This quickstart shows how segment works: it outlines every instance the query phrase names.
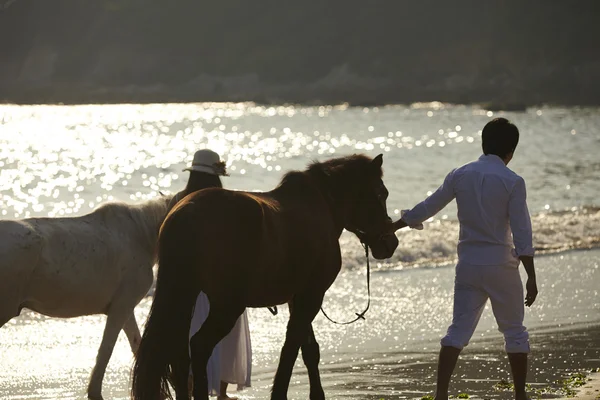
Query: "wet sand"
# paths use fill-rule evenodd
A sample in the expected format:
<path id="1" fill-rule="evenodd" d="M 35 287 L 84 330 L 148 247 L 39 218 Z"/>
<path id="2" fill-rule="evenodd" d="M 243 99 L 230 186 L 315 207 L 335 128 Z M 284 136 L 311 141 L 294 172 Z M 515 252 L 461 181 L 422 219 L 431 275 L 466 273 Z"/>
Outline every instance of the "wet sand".
<path id="1" fill-rule="evenodd" d="M 596 400 L 600 399 L 600 372 L 596 372 L 589 375 L 587 383 L 579 388 L 574 398 L 578 400 Z"/>
<path id="2" fill-rule="evenodd" d="M 553 398 L 565 396 L 559 381 L 579 372 L 588 372 L 592 369 L 600 367 L 600 325 L 582 327 L 565 327 L 531 332 L 532 338 L 532 353 L 530 357 L 530 372 L 527 381 L 533 389 L 545 389 L 549 392 L 542 395 L 541 398 Z M 396 399 L 417 398 L 434 394 L 437 356 L 437 350 L 426 354 L 416 356 L 410 360 L 403 360 L 401 354 L 389 356 L 390 360 L 385 360 L 372 364 L 339 369 L 333 368 L 323 372 L 328 376 L 332 374 L 344 376 L 348 383 L 337 384 L 334 390 L 340 394 L 339 398 L 356 399 Z M 461 393 L 467 393 L 472 397 L 486 399 L 512 399 L 512 391 L 495 389 L 495 385 L 502 380 L 511 381 L 507 357 L 501 348 L 502 338 L 492 338 L 476 342 L 464 350 L 457 365 L 450 391 L 455 396 Z M 532 391 L 532 397 L 537 397 Z"/>
<path id="3" fill-rule="evenodd" d="M 320 314 L 314 321 L 316 336 L 321 346 L 322 360 L 321 367 L 322 379 L 328 399 L 415 399 L 433 393 L 439 340 L 451 319 L 453 266 L 391 271 L 376 271 L 372 277 L 372 304 L 366 321 L 344 327 L 331 324 Z M 555 381 L 566 378 L 572 373 L 600 367 L 600 300 L 598 293 L 600 250 L 567 252 L 538 258 L 539 299 L 533 308 L 527 310 L 525 322 L 531 334 L 532 362 L 528 381 L 533 388 L 560 387 Z M 68 320 L 47 318 L 27 311 L 0 329 L 0 399 L 85 399 L 85 390 L 101 337 L 104 321 L 104 316 L 92 316 Z M 503 345 L 488 304 L 470 345 L 465 349 L 457 367 L 452 393 L 467 393 L 476 398 L 511 399 L 511 392 L 494 390 L 494 385 L 502 379 L 511 381 Z M 281 306 L 279 315 L 273 318 L 266 309 L 250 309 L 253 352 L 253 387 L 236 394 L 242 399 L 263 399 L 268 397 L 287 323 L 287 309 Z M 350 270 L 342 273 L 326 297 L 324 307 L 331 317 L 344 321 L 366 305 L 364 272 Z M 127 399 L 132 358 L 125 337 L 121 334 L 108 368 L 103 392 L 106 399 Z M 299 357 L 290 386 L 289 399 L 308 399 L 308 382 L 305 370 Z M 136 310 L 138 321 L 144 321 L 150 304 L 147 297 Z M 542 397 L 562 397 L 555 391 Z"/>

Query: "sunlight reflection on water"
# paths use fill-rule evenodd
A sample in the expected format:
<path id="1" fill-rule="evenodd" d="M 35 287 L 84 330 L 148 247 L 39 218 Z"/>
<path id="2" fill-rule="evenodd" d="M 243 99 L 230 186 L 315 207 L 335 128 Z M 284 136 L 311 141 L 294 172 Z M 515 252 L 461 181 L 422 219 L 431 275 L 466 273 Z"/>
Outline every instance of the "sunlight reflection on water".
<path id="1" fill-rule="evenodd" d="M 286 170 L 304 168 L 311 160 L 363 151 L 372 156 L 384 152 L 385 181 L 390 193 L 388 205 L 391 214 L 418 202 L 436 187 L 450 169 L 480 155 L 480 128 L 494 115 L 476 108 L 435 103 L 369 108 L 336 107 L 258 106 L 250 103 L 214 104 L 181 104 L 58 106 L 24 106 L 0 105 L 0 219 L 34 216 L 73 216 L 88 213 L 99 204 L 113 199 L 136 202 L 156 196 L 159 190 L 172 193 L 182 188 L 188 175 L 182 171 L 198 148 L 209 147 L 222 154 L 232 175 L 223 182 L 229 189 L 272 190 Z M 511 166 L 526 178 L 532 214 L 574 207 L 572 214 L 540 214 L 533 220 L 542 235 L 535 238 L 549 246 L 566 239 L 578 241 L 597 234 L 598 210 L 589 218 L 576 207 L 597 205 L 600 139 L 597 134 L 600 112 L 596 109 L 544 108 L 541 114 L 535 108 L 523 113 L 505 113 L 521 127 L 522 137 L 518 154 Z M 315 321 L 316 333 L 322 348 L 324 369 L 331 372 L 329 383 L 343 381 L 346 374 L 332 371 L 334 367 L 356 368 L 364 362 L 375 367 L 384 359 L 405 360 L 415 353 L 432 352 L 446 327 L 451 306 L 452 270 L 447 268 L 378 272 L 373 275 L 373 299 L 366 321 L 345 328 L 328 323 L 320 314 Z M 0 330 L 0 399 L 82 398 L 101 338 L 104 316 L 92 316 L 68 320 L 49 319 L 26 311 Z M 573 252 L 540 260 L 544 300 L 528 315 L 530 327 L 598 320 L 598 252 Z M 275 318 L 265 309 L 250 310 L 254 357 L 255 387 L 244 394 L 248 398 L 263 398 L 271 382 L 287 320 L 284 306 Z M 334 319 L 349 320 L 367 304 L 362 250 L 355 237 L 342 236 L 345 263 L 352 268 L 345 270 L 326 296 L 325 309 Z M 450 221 L 455 210 L 451 205 L 421 234 L 403 236 L 393 262 L 421 260 L 438 256 L 446 261 L 454 254 L 456 227 Z M 131 355 L 126 338 L 121 335 L 105 377 L 106 398 L 126 398 Z M 491 313 L 487 310 L 476 335 L 496 335 Z M 144 320 L 150 303 L 146 298 L 137 309 L 138 322 Z M 306 394 L 306 376 L 294 376 L 300 395 Z"/>
<path id="2" fill-rule="evenodd" d="M 436 186 L 452 167 L 471 160 L 479 154 L 481 128 L 489 118 L 486 112 L 472 107 L 447 105 L 436 103 L 368 108 L 333 107 L 259 106 L 249 103 L 195 104 L 105 105 L 65 106 L 0 106 L 0 206 L 5 217 L 78 215 L 109 199 L 138 200 L 155 196 L 158 190 L 168 191 L 177 190 L 187 176 L 180 171 L 191 159 L 195 150 L 206 146 L 220 152 L 226 160 L 232 175 L 225 183 L 231 188 L 268 190 L 276 185 L 283 172 L 304 167 L 310 160 L 359 152 L 371 154 L 389 153 L 384 162 L 392 210 L 415 203 Z M 501 114 L 513 119 L 521 128 L 523 135 L 519 149 L 533 158 L 516 157 L 511 165 L 525 177 L 531 188 L 531 207 L 533 211 L 594 204 L 600 183 L 593 178 L 599 167 L 596 154 L 600 144 L 594 130 L 600 123 L 600 111 L 593 109 L 549 109 L 539 116 L 535 111 Z"/>

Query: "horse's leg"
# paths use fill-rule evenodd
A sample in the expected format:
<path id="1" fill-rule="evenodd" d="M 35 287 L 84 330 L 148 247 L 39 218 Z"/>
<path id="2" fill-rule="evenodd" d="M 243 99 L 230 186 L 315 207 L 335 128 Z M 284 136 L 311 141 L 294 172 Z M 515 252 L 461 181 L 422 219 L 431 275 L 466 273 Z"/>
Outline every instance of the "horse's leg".
<path id="1" fill-rule="evenodd" d="M 88 398 L 94 400 L 99 400 L 103 399 L 101 393 L 102 387 L 102 383 L 107 366 L 111 356 L 120 331 L 132 313 L 135 304 L 125 307 L 119 302 L 113 302 L 110 307 L 107 313 L 107 320 L 101 343 L 94 368 L 93 368 L 88 389 Z"/>
<path id="2" fill-rule="evenodd" d="M 208 400 L 207 363 L 215 347 L 232 329 L 245 308 L 240 305 L 236 305 L 230 298 L 227 302 L 211 303 L 209 314 L 199 331 L 192 337 L 191 343 L 193 381 L 193 396 L 195 400 Z"/>
<path id="3" fill-rule="evenodd" d="M 318 312 L 322 302 L 323 294 L 306 293 L 301 295 L 296 295 L 293 300 L 293 305 L 288 323 L 285 341 L 281 353 L 279 362 L 272 389 L 271 400 L 283 400 L 287 399 L 287 392 L 293 369 L 300 347 L 306 342 L 309 335 L 312 321 Z"/>
<path id="4" fill-rule="evenodd" d="M 123 331 L 124 331 L 128 339 L 132 351 L 135 355 L 141 341 L 141 335 L 133 311 L 130 316 L 125 323 L 123 327 Z"/>
<path id="5" fill-rule="evenodd" d="M 181 334 L 173 345 L 173 352 L 171 366 L 171 383 L 175 390 L 177 400 L 188 400 L 190 397 L 188 384 L 190 377 L 190 366 L 189 345 L 190 341 L 189 334 L 189 323 L 188 328 Z M 189 314 L 191 319 L 192 307 L 177 311 L 178 312 L 185 312 Z"/>
<path id="6" fill-rule="evenodd" d="M 320 361 L 320 356 L 319 345 L 316 340 L 313 329 L 311 324 L 307 338 L 301 346 L 303 360 L 308 372 L 310 387 L 310 394 L 309 398 L 312 400 L 324 400 L 325 397 L 320 378 L 318 366 Z"/>

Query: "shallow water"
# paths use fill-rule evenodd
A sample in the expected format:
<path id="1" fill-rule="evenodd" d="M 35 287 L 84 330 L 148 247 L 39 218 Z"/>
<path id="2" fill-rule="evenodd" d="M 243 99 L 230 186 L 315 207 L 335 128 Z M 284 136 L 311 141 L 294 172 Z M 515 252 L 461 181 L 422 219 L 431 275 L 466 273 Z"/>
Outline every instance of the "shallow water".
<path id="1" fill-rule="evenodd" d="M 514 121 L 522 131 L 519 146 L 510 167 L 527 181 L 529 208 L 534 218 L 535 245 L 548 249 L 586 247 L 599 243 L 600 145 L 600 108 L 532 108 L 523 113 L 494 113 L 470 106 L 457 106 L 434 103 L 368 108 L 344 107 L 257 106 L 251 103 L 225 104 L 190 104 L 35 106 L 0 105 L 0 218 L 82 215 L 106 200 L 140 201 L 157 195 L 158 191 L 174 192 L 183 188 L 188 175 L 181 170 L 189 164 L 195 150 L 207 146 L 221 153 L 227 162 L 231 177 L 223 179 L 225 186 L 232 189 L 269 190 L 274 188 L 286 171 L 305 168 L 310 161 L 359 152 L 371 155 L 384 154 L 385 182 L 390 192 L 388 207 L 391 216 L 398 216 L 399 210 L 411 207 L 436 188 L 451 169 L 478 157 L 481 152 L 481 129 L 491 116 L 504 116 Z M 435 257 L 447 262 L 454 257 L 457 225 L 441 223 L 455 220 L 455 206 L 451 203 L 432 222 L 425 233 L 412 232 L 402 241 L 411 245 L 403 245 L 390 261 L 394 267 L 428 261 Z M 357 241 L 346 235 L 342 238 L 345 263 L 358 266 L 363 255 Z"/>
<path id="2" fill-rule="evenodd" d="M 235 189 L 268 190 L 275 186 L 286 170 L 304 168 L 309 161 L 362 151 L 372 156 L 384 152 L 385 181 L 390 193 L 388 208 L 392 216 L 418 202 L 438 185 L 449 170 L 480 155 L 480 130 L 491 116 L 505 116 L 515 121 L 523 134 L 511 168 L 526 179 L 534 229 L 534 246 L 546 251 L 594 247 L 600 243 L 600 163 L 597 155 L 600 149 L 600 108 L 535 108 L 523 113 L 492 113 L 473 107 L 433 103 L 375 108 L 319 107 L 264 107 L 251 104 L 184 104 L 60 106 L 22 106 L 0 105 L 0 219 L 40 216 L 73 216 L 87 213 L 108 199 L 136 202 L 156 196 L 159 190 L 172 193 L 183 188 L 188 173 L 181 173 L 197 149 L 207 146 L 223 154 L 232 176 L 223 180 L 226 187 Z M 415 372 L 430 380 L 438 342 L 450 320 L 452 276 L 457 232 L 454 205 L 450 205 L 420 231 L 399 231 L 400 246 L 390 261 L 374 263 L 372 304 L 366 320 L 347 327 L 335 326 L 318 315 L 314 326 L 322 350 L 324 383 L 331 398 L 386 398 L 417 397 L 431 388 L 397 369 Z M 0 399 L 60 399 L 83 398 L 103 330 L 104 316 L 91 316 L 67 320 L 51 319 L 26 311 L 0 330 Z M 535 307 L 527 312 L 526 324 L 531 328 L 600 323 L 598 250 L 567 252 L 539 258 L 538 266 L 541 294 Z M 267 398 L 287 320 L 285 306 L 275 318 L 264 308 L 249 311 L 254 353 L 254 387 L 242 393 L 245 398 Z M 347 320 L 366 305 L 364 255 L 357 239 L 346 233 L 341 239 L 345 268 L 326 297 L 324 307 L 333 318 Z M 105 398 L 126 399 L 131 356 L 125 337 L 121 335 L 108 369 L 104 385 Z M 502 349 L 490 310 L 485 312 L 474 339 L 490 338 Z M 290 388 L 290 398 L 307 398 L 307 379 L 299 363 Z M 151 300 L 145 299 L 137 309 L 138 321 L 144 321 Z M 394 378 L 384 379 L 387 370 Z M 427 364 L 427 372 L 417 367 Z"/>
<path id="3" fill-rule="evenodd" d="M 433 367 L 439 341 L 451 319 L 453 267 L 449 266 L 375 272 L 372 277 L 372 304 L 365 321 L 346 326 L 333 325 L 319 313 L 314 322 L 316 335 L 321 347 L 323 381 L 330 398 L 346 397 L 360 399 L 364 390 L 382 397 L 397 395 L 412 397 L 411 390 L 415 393 L 431 390 Z M 48 318 L 29 312 L 25 312 L 0 330 L 0 398 L 17 399 L 55 399 L 82 398 L 101 337 L 105 317 L 94 316 L 65 320 Z M 533 332 L 531 342 L 536 358 L 544 359 L 551 350 L 538 348 L 535 331 L 544 328 L 551 329 L 600 324 L 600 250 L 567 252 L 539 258 L 537 265 L 540 293 L 536 304 L 526 312 L 525 324 Z M 287 307 L 280 307 L 280 314 L 274 317 L 265 309 L 250 309 L 249 317 L 253 349 L 253 387 L 240 393 L 245 398 L 267 398 L 283 341 L 287 319 Z M 343 321 L 349 319 L 366 305 L 365 271 L 344 271 L 326 296 L 324 308 L 332 318 Z M 127 399 L 129 371 L 133 360 L 125 337 L 122 333 L 108 368 L 104 387 L 107 398 Z M 487 347 L 501 353 L 502 343 L 488 304 L 473 339 L 473 343 L 488 343 Z M 307 398 L 308 383 L 304 368 L 299 357 L 290 388 L 290 398 Z M 143 321 L 149 309 L 150 299 L 146 298 L 137 309 L 138 320 Z M 413 371 L 419 371 L 425 362 L 431 371 L 418 382 Z M 385 380 L 382 376 L 385 370 L 395 370 L 398 376 Z M 489 375 L 490 380 L 506 377 L 503 369 Z M 375 393 L 366 389 L 369 385 L 377 388 Z M 466 359 L 474 356 L 466 349 Z M 409 382 L 403 381 L 405 375 L 411 377 Z M 529 381 L 536 382 L 534 372 Z"/>

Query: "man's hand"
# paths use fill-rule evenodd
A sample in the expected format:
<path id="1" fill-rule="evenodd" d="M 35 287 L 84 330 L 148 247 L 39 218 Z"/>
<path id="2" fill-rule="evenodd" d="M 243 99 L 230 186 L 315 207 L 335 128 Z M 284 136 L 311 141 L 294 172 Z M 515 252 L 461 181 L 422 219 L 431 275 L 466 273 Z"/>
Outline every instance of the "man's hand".
<path id="1" fill-rule="evenodd" d="M 538 293 L 537 285 L 536 280 L 535 278 L 528 278 L 526 284 L 526 290 L 525 305 L 529 307 L 534 303 Z"/>
<path id="2" fill-rule="evenodd" d="M 400 229 L 405 228 L 403 227 L 409 226 L 401 219 L 398 220 L 392 223 L 387 233 L 393 233 Z"/>
<path id="3" fill-rule="evenodd" d="M 526 287 L 525 305 L 529 307 L 533 304 L 536 298 L 538 293 L 534 263 L 533 256 L 523 256 L 525 255 L 519 257 L 526 271 L 528 277 Z"/>

